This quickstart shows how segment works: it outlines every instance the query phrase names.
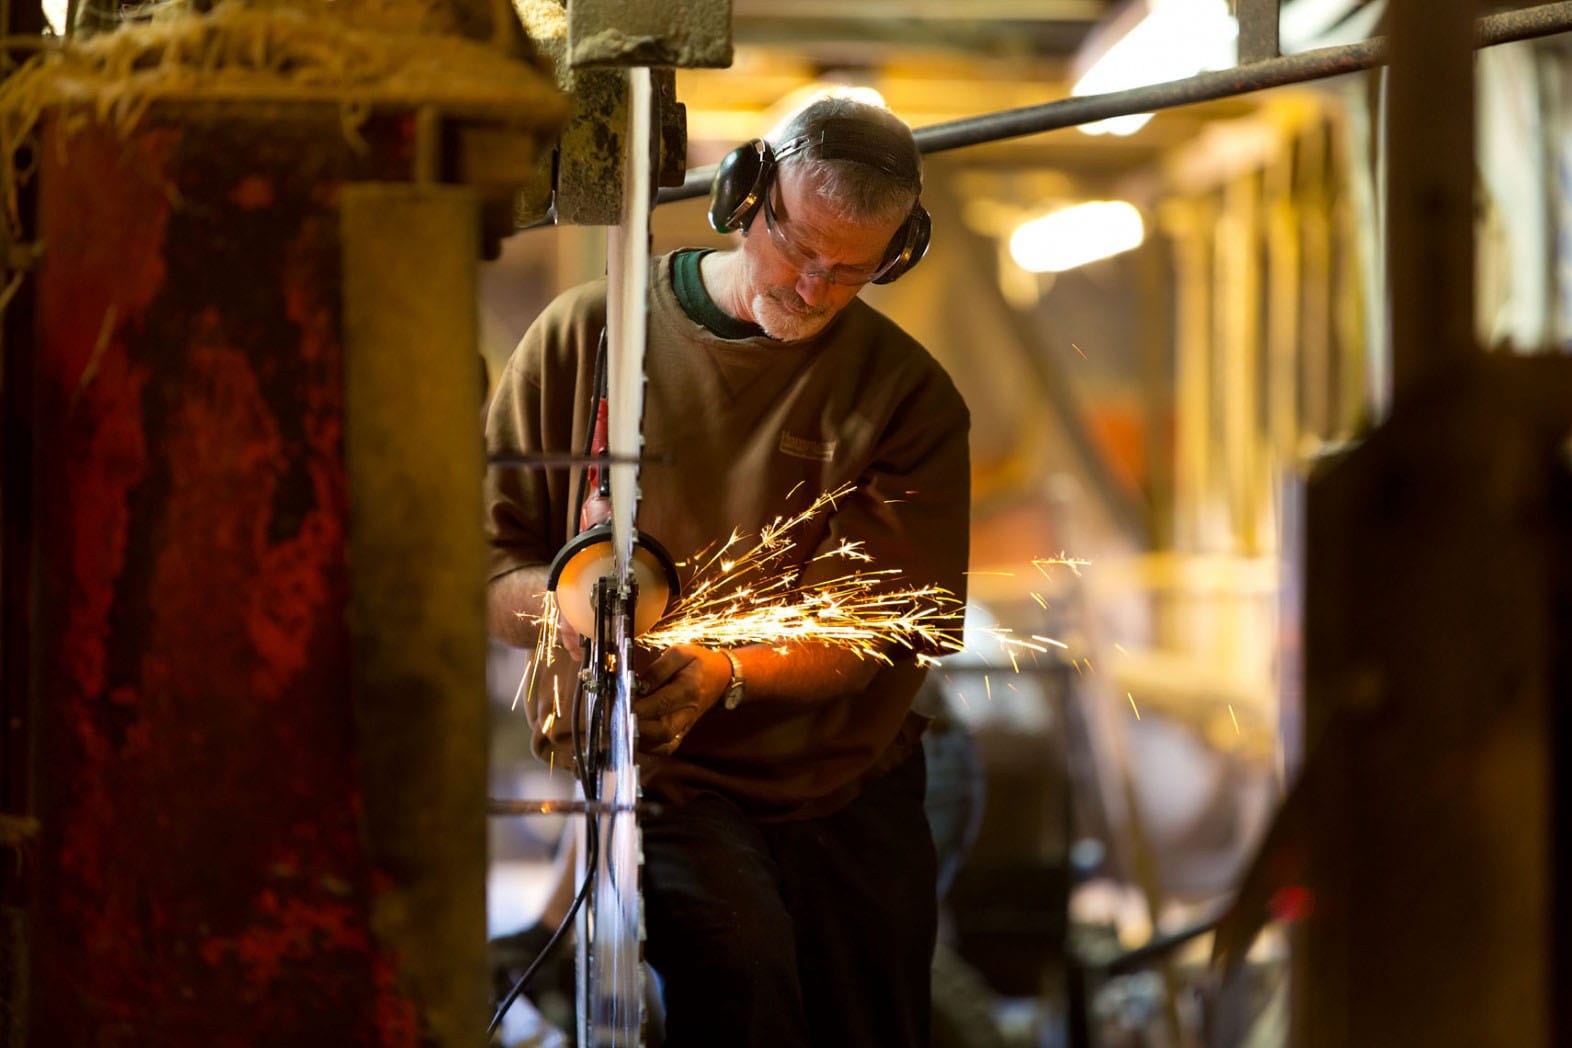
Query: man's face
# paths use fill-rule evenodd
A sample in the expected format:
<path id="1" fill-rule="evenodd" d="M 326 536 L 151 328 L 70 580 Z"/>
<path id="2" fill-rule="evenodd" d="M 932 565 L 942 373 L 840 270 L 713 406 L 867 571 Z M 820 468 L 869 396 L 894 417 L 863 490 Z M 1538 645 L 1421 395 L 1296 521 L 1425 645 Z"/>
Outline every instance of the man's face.
<path id="1" fill-rule="evenodd" d="M 812 188 L 789 169 L 779 174 L 741 247 L 748 262 L 746 296 L 755 322 L 773 339 L 795 342 L 815 335 L 879 273 L 879 264 L 902 221 L 886 223 L 850 223 L 835 215 Z"/>

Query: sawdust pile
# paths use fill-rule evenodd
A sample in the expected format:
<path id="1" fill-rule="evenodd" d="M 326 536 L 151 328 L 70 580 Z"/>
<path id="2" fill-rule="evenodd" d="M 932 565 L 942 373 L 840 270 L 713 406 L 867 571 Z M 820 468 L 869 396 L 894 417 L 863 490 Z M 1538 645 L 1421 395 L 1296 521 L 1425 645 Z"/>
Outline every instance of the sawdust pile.
<path id="1" fill-rule="evenodd" d="M 0 134 L 9 146 L 23 139 L 47 105 L 88 106 L 97 118 L 123 130 L 133 125 L 149 105 L 160 100 L 330 100 L 352 105 L 425 104 L 551 127 L 566 116 L 567 102 L 535 64 L 511 56 L 503 46 L 452 35 L 442 8 L 410 0 L 351 0 L 287 6 L 226 0 L 206 14 L 175 12 L 40 52 L 0 85 Z"/>

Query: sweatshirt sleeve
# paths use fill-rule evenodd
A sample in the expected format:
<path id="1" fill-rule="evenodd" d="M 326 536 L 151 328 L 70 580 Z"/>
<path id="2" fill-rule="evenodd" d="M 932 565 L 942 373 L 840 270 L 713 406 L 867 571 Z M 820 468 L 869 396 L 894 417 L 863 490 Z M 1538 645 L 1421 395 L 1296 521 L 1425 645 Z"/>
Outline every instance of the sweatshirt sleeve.
<path id="1" fill-rule="evenodd" d="M 600 283 L 564 294 L 552 303 L 529 328 L 499 378 L 488 413 L 486 431 L 487 455 L 527 457 L 538 454 L 572 454 L 580 451 L 591 407 L 587 402 L 592 390 L 595 340 L 604 321 L 604 298 Z M 493 579 L 522 567 L 547 564 L 570 536 L 579 467 L 511 464 L 488 467 L 484 489 L 485 527 L 490 547 L 489 577 Z"/>
<path id="2" fill-rule="evenodd" d="M 570 292 L 552 303 L 529 328 L 498 379 L 487 415 L 486 446 L 489 456 L 528 456 L 539 453 L 566 454 L 582 451 L 593 384 L 594 348 L 604 316 L 604 297 L 593 287 Z M 490 546 L 489 577 L 493 579 L 519 568 L 549 564 L 576 524 L 577 468 L 497 464 L 487 469 L 484 488 L 484 525 Z M 552 663 L 526 675 L 529 695 L 525 708 L 533 728 L 532 745 L 538 757 L 565 762 L 570 758 L 570 718 L 562 714 L 570 699 L 577 665 L 560 649 Z"/>

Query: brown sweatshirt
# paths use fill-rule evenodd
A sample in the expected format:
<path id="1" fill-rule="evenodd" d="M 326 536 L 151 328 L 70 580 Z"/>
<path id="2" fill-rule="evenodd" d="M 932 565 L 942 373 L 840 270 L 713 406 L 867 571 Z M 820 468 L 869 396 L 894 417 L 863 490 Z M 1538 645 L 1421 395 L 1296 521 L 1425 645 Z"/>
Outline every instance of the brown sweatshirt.
<path id="1" fill-rule="evenodd" d="M 861 541 L 876 570 L 895 569 L 900 587 L 939 585 L 964 600 L 969 518 L 969 413 L 947 374 L 922 346 L 862 300 L 852 300 L 818 336 L 801 342 L 720 338 L 686 315 L 673 292 L 671 255 L 652 263 L 643 430 L 647 464 L 640 470 L 637 524 L 682 562 L 739 529 L 748 535 L 847 482 L 857 490 L 794 534 L 806 580 L 847 573 L 849 565 L 834 559 L 808 564 L 813 556 L 846 540 Z M 822 814 L 851 800 L 863 778 L 890 769 L 911 751 L 922 726 L 909 707 L 925 673 L 907 653 L 879 671 L 865 691 L 790 710 L 746 702 L 732 711 L 717 706 L 695 724 L 674 756 L 639 756 L 645 795 L 674 804 L 705 790 L 726 793 L 760 817 L 787 818 Z M 603 279 L 565 293 L 547 307 L 526 334 L 499 379 L 487 425 L 490 453 L 581 452 L 591 414 L 595 347 L 606 314 Z M 577 529 L 577 469 L 488 471 L 487 512 L 492 578 L 524 566 L 546 564 Z M 542 680 L 530 715 L 538 730 L 553 701 L 550 682 Z M 567 754 L 565 722 L 541 743 Z M 959 638 L 959 614 L 948 625 Z"/>

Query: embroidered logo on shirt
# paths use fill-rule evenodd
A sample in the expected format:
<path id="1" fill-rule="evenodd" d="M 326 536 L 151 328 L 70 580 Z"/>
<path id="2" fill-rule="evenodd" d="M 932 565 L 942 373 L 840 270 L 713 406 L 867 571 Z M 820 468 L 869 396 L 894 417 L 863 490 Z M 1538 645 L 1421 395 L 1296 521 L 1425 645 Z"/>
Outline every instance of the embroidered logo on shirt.
<path id="1" fill-rule="evenodd" d="M 828 462 L 833 459 L 836 443 L 832 441 L 825 443 L 793 435 L 782 431 L 778 447 L 780 451 L 789 456 L 812 461 Z"/>

